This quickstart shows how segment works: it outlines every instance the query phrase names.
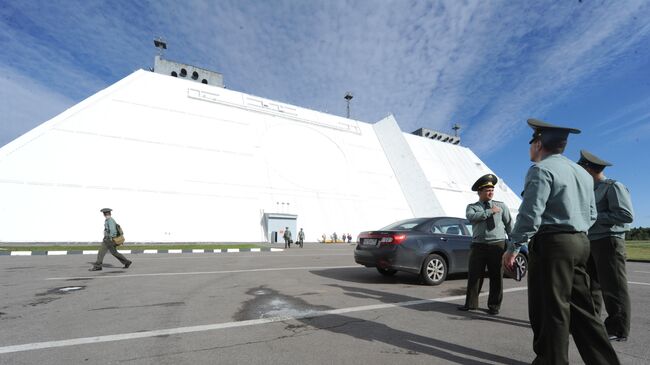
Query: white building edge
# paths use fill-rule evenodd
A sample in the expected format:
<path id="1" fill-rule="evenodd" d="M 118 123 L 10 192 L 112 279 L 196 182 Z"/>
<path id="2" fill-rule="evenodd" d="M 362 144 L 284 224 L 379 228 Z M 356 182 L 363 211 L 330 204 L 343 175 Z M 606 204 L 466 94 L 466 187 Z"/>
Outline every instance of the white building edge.
<path id="1" fill-rule="evenodd" d="M 96 242 L 102 239 L 103 221 L 99 208 L 111 207 L 129 242 L 264 242 L 271 236 L 264 217 L 297 217 L 297 226 L 305 229 L 307 241 L 315 241 L 323 235 L 351 233 L 355 238 L 359 231 L 377 229 L 397 220 L 427 216 L 449 216 L 464 217 L 466 205 L 477 200 L 477 195 L 469 189 L 477 178 L 492 171 L 468 148 L 401 132 L 394 118 L 390 116 L 374 124 L 370 124 L 298 107 L 202 83 L 139 70 L 28 132 L 0 149 L 0 242 Z M 505 201 L 514 216 L 520 203 L 519 197 L 501 180 L 495 190 L 495 199 Z"/>

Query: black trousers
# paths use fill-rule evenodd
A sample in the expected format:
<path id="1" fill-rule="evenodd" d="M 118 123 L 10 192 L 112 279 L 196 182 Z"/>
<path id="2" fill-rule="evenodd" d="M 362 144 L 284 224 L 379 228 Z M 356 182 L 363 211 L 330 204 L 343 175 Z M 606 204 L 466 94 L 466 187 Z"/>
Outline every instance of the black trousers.
<path id="1" fill-rule="evenodd" d="M 629 335 L 631 306 L 628 291 L 626 268 L 625 240 L 617 237 L 608 237 L 590 241 L 591 253 L 587 268 L 591 279 L 591 291 L 596 313 L 600 317 L 603 301 L 608 315 L 604 322 L 608 334 L 626 337 Z"/>
<path id="2" fill-rule="evenodd" d="M 503 278 L 502 257 L 504 250 L 505 242 L 501 242 L 490 244 L 474 242 L 471 246 L 469 255 L 468 270 L 468 279 L 465 306 L 472 308 L 478 308 L 478 299 L 482 284 L 483 275 L 487 266 L 490 286 L 488 300 L 488 308 L 491 309 L 499 310 L 503 297 Z"/>
<path id="3" fill-rule="evenodd" d="M 607 335 L 604 325 L 596 314 L 590 291 L 590 279 L 586 271 L 587 262 L 590 254 L 590 243 L 585 233 L 548 233 L 535 235 L 529 244 L 528 296 L 530 322 L 534 333 L 533 346 L 536 357 L 532 364 L 541 364 L 558 365 L 569 364 L 568 357 L 569 334 L 572 334 L 583 361 L 590 365 L 613 365 L 620 363 Z"/>

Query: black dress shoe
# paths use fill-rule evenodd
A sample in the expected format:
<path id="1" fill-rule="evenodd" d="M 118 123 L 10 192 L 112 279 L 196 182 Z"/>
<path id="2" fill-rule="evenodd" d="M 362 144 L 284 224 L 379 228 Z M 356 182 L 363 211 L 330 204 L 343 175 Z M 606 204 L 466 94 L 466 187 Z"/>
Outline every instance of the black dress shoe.
<path id="1" fill-rule="evenodd" d="M 622 342 L 627 341 L 627 337 L 620 335 L 609 335 L 609 337 L 608 337 L 610 341 L 615 341 Z"/>
<path id="2" fill-rule="evenodd" d="M 91 268 L 90 267 L 89 271 L 100 271 L 103 269 L 100 267 L 95 266 Z"/>
<path id="3" fill-rule="evenodd" d="M 491 315 L 497 315 L 499 314 L 499 310 L 497 309 L 488 309 L 487 313 Z"/>
<path id="4" fill-rule="evenodd" d="M 459 306 L 458 305 L 457 310 L 462 311 L 467 311 L 474 310 L 477 308 L 472 308 L 465 305 L 461 306 Z"/>
<path id="5" fill-rule="evenodd" d="M 130 261 L 128 262 L 124 265 L 125 270 L 126 269 L 127 269 L 131 266 L 132 262 L 133 261 Z"/>

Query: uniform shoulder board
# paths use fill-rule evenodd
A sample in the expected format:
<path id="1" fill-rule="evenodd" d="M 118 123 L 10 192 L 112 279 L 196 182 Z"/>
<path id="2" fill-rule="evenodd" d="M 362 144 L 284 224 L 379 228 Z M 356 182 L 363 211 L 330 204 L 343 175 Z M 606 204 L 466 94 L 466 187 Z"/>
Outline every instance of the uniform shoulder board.
<path id="1" fill-rule="evenodd" d="M 612 179 L 606 179 L 605 182 L 606 184 L 611 185 L 612 185 L 616 183 L 616 180 Z"/>

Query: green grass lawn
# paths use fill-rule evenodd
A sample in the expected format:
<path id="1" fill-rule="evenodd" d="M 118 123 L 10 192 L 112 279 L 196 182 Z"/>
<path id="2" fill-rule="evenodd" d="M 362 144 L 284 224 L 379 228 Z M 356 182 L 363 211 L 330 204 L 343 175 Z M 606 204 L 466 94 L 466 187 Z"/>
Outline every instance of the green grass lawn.
<path id="1" fill-rule="evenodd" d="M 263 246 L 252 244 L 167 244 L 163 245 L 149 244 L 129 244 L 127 243 L 117 248 L 121 250 L 158 250 L 181 249 L 214 249 L 243 248 L 259 248 Z M 66 245 L 36 246 L 8 246 L 0 245 L 0 249 L 8 251 L 71 251 L 92 250 L 96 250 L 100 247 L 100 243 L 93 245 Z"/>
<path id="2" fill-rule="evenodd" d="M 643 260 L 650 261 L 650 241 L 626 241 L 626 247 L 627 255 L 628 259 L 635 260 Z"/>

